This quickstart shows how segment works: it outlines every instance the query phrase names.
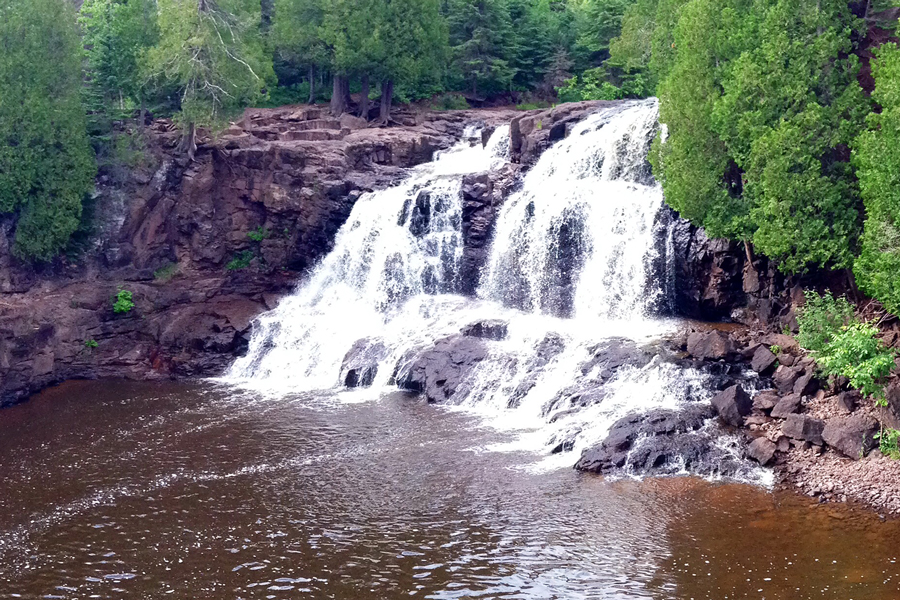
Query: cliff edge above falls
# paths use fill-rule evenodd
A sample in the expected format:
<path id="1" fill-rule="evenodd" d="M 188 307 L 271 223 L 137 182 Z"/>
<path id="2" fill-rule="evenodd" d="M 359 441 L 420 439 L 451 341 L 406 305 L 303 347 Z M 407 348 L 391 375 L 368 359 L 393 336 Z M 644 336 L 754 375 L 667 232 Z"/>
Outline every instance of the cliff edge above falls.
<path id="1" fill-rule="evenodd" d="M 552 142 L 565 136 L 570 126 L 605 103 L 577 103 L 545 111 L 478 110 L 419 113 L 397 111 L 398 127 L 370 128 L 354 117 L 331 118 L 319 107 L 301 106 L 252 110 L 215 140 L 202 138 L 194 163 L 176 154 L 179 131 L 163 120 L 149 126 L 148 145 L 133 168 L 102 168 L 90 210 L 92 229 L 79 235 L 80 254 L 38 267 L 17 262 L 9 252 L 15 223 L 9 219 L 0 221 L 0 406 L 20 401 L 43 388 L 71 378 L 121 377 L 143 379 L 218 375 L 245 348 L 252 318 L 271 307 L 301 279 L 305 270 L 331 249 L 335 235 L 361 194 L 396 183 L 411 168 L 458 141 L 468 125 L 490 130 L 513 121 L 513 160 L 528 166 Z M 486 184 L 490 193 L 475 201 L 466 224 L 474 271 L 489 236 L 493 220 L 485 215 L 484 198 L 489 199 L 488 213 L 513 184 L 515 166 L 504 185 Z M 131 292 L 135 307 L 127 313 L 114 313 L 113 299 L 120 289 Z"/>

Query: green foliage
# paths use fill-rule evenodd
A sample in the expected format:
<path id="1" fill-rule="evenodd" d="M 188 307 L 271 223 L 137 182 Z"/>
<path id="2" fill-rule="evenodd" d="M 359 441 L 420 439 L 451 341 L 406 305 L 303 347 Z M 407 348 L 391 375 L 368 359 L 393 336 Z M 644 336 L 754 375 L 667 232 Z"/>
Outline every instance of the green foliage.
<path id="1" fill-rule="evenodd" d="M 867 129 L 859 135 L 854 144 L 854 159 L 866 213 L 861 253 L 854 265 L 854 273 L 861 289 L 882 302 L 886 309 L 895 314 L 900 313 L 900 213 L 900 49 L 893 42 L 880 47 L 871 68 L 877 85 L 872 98 L 881 108 L 881 112 L 869 114 Z"/>
<path id="2" fill-rule="evenodd" d="M 253 241 L 258 243 L 270 237 L 271 233 L 270 231 L 262 226 L 258 226 L 254 231 L 248 232 L 247 236 Z"/>
<path id="3" fill-rule="evenodd" d="M 191 0 L 158 0 L 160 41 L 145 54 L 145 71 L 151 76 L 178 88 L 180 99 L 180 121 L 188 128 L 192 125 L 217 127 L 224 124 L 226 118 L 238 110 L 261 99 L 267 82 L 274 80 L 271 59 L 265 52 L 260 32 L 260 4 L 258 0 L 218 0 L 214 2 Z"/>
<path id="4" fill-rule="evenodd" d="M 875 435 L 875 439 L 879 441 L 879 450 L 883 455 L 895 460 L 900 459 L 900 430 L 889 428 L 885 428 Z"/>
<path id="5" fill-rule="evenodd" d="M 179 265 L 176 263 L 168 263 L 154 271 L 154 279 L 161 283 L 166 283 L 172 279 L 179 271 Z"/>
<path id="6" fill-rule="evenodd" d="M 458 94 L 446 93 L 438 96 L 433 99 L 431 104 L 432 110 L 465 110 L 469 108 L 469 104 L 464 97 Z"/>
<path id="7" fill-rule="evenodd" d="M 608 81 L 610 77 L 604 68 L 596 68 L 585 71 L 581 76 L 568 79 L 557 91 L 560 102 L 574 102 L 586 100 L 614 100 L 644 97 L 649 93 L 646 82 L 642 73 L 637 72 L 625 78 L 619 87 Z"/>
<path id="8" fill-rule="evenodd" d="M 81 103 L 81 52 L 71 3 L 55 0 L 10 0 L 0 3 L 0 213 L 14 213 L 18 216 L 13 253 L 25 259 L 49 260 L 65 247 L 71 235 L 79 226 L 82 208 L 82 198 L 92 190 L 96 167 L 87 136 L 85 113 Z"/>
<path id="9" fill-rule="evenodd" d="M 781 353 L 782 349 L 778 344 L 770 346 L 770 350 L 773 354 L 777 355 Z"/>
<path id="10" fill-rule="evenodd" d="M 245 250 L 233 256 L 235 257 L 225 266 L 228 271 L 234 271 L 246 269 L 250 266 L 256 255 L 250 250 Z"/>
<path id="11" fill-rule="evenodd" d="M 508 6 L 504 0 L 450 0 L 448 21 L 454 73 L 467 85 L 472 95 L 477 96 L 479 91 L 491 93 L 509 90 L 516 72 L 512 65 L 516 55 L 516 48 L 510 42 L 515 39 Z"/>
<path id="12" fill-rule="evenodd" d="M 113 310 L 115 314 L 125 314 L 134 309 L 135 305 L 133 301 L 133 297 L 132 292 L 120 288 L 113 300 Z"/>
<path id="13" fill-rule="evenodd" d="M 870 324 L 855 322 L 845 326 L 835 333 L 823 349 L 815 354 L 817 363 L 824 375 L 841 375 L 847 377 L 851 386 L 859 390 L 866 396 L 874 395 L 878 404 L 885 405 L 884 388 L 885 380 L 893 369 L 896 352 L 890 348 L 885 348 L 882 342 L 877 337 L 878 328 Z"/>
<path id="14" fill-rule="evenodd" d="M 833 338 L 847 325 L 855 322 L 855 314 L 852 306 L 845 297 L 834 298 L 830 292 L 820 295 L 812 290 L 805 290 L 804 295 L 806 300 L 804 306 L 797 310 L 797 320 L 799 328 L 797 340 L 800 345 L 808 350 L 818 352 L 824 351 Z"/>
<path id="15" fill-rule="evenodd" d="M 99 345 L 97 341 L 93 339 L 89 339 L 84 341 L 84 347 L 89 351 L 98 348 Z"/>
<path id="16" fill-rule="evenodd" d="M 845 267 L 851 264 L 859 228 L 858 193 L 846 149 L 860 125 L 867 105 L 856 79 L 858 59 L 850 53 L 860 25 L 844 1 L 832 0 L 799 4 L 785 0 L 690 0 L 679 7 L 672 0 L 659 0 L 656 27 L 667 30 L 660 13 L 665 8 L 677 17 L 669 46 L 651 41 L 652 50 L 664 52 L 654 69 L 660 76 L 661 119 L 668 127 L 668 138 L 659 141 L 653 163 L 669 203 L 685 217 L 704 226 L 711 235 L 751 240 L 761 252 L 777 260 L 783 272 L 801 272 L 813 265 Z M 669 39 L 666 31 L 658 31 L 652 38 Z"/>

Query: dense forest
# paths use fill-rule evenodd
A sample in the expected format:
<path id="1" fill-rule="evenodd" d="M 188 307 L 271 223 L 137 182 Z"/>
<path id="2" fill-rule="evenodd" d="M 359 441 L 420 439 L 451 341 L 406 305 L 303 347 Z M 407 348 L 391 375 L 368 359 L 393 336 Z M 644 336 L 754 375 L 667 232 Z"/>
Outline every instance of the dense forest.
<path id="1" fill-rule="evenodd" d="M 786 274 L 822 268 L 851 271 L 862 291 L 900 313 L 900 70 L 900 51 L 893 42 L 898 10 L 887 0 L 397 0 L 87 0 L 79 7 L 67 0 L 10 0 L 0 6 L 0 212 L 17 215 L 14 252 L 24 260 L 50 260 L 65 249 L 82 218 L 82 199 L 91 192 L 97 165 L 115 158 L 152 117 L 173 117 L 184 130 L 183 152 L 194 155 L 197 127 L 216 128 L 245 107 L 327 101 L 333 113 L 353 112 L 375 124 L 390 124 L 392 104 L 420 101 L 435 109 L 514 103 L 526 107 L 581 100 L 659 96 L 662 130 L 651 158 L 669 205 L 711 234 L 742 241 L 749 252 L 772 257 Z M 124 140 L 122 122 L 134 124 Z"/>

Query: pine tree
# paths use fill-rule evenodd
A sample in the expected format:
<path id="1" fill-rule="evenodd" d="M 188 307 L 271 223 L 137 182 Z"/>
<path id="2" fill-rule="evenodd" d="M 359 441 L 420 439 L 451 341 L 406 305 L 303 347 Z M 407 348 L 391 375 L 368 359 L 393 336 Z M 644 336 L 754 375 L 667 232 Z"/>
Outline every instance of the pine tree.
<path id="1" fill-rule="evenodd" d="M 480 90 L 484 92 L 496 92 L 508 90 L 516 73 L 512 64 L 516 58 L 514 46 L 510 43 L 514 38 L 508 4 L 503 0 L 450 0 L 448 11 L 448 19 L 454 71 L 466 83 L 473 98 L 477 98 Z"/>
<path id="2" fill-rule="evenodd" d="M 185 131 L 183 149 L 192 159 L 196 148 L 196 126 L 219 126 L 233 112 L 261 98 L 266 82 L 274 79 L 271 60 L 264 49 L 260 32 L 260 0 L 158 0 L 160 40 L 147 54 L 146 66 L 148 73 L 180 88 L 180 119 Z"/>
<path id="3" fill-rule="evenodd" d="M 49 260 L 62 250 L 79 224 L 82 208 L 82 198 L 92 189 L 95 170 L 94 158 L 87 139 L 85 113 L 81 101 L 81 50 L 74 10 L 71 4 L 57 0 L 6 0 L 0 4 L 0 213 L 18 213 L 14 252 L 24 258 Z"/>

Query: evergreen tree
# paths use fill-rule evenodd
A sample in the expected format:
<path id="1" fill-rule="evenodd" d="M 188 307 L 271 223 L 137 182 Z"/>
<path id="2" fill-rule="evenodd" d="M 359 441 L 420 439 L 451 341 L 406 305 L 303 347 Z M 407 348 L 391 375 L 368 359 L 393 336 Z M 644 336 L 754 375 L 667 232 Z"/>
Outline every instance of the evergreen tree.
<path id="1" fill-rule="evenodd" d="M 81 50 L 74 9 L 70 3 L 57 0 L 6 0 L 0 4 L 0 213 L 18 213 L 14 251 L 20 257 L 49 260 L 62 250 L 79 224 L 82 208 L 82 198 L 92 189 L 95 166 L 86 131 L 85 113 L 81 103 Z"/>
<path id="2" fill-rule="evenodd" d="M 854 162 L 857 168 L 866 215 L 861 253 L 854 266 L 854 273 L 861 289 L 881 302 L 892 314 L 900 314 L 900 49 L 892 42 L 881 47 L 873 64 L 873 74 L 877 83 L 872 98 L 881 108 L 881 112 L 873 112 L 868 118 L 868 129 L 859 135 L 854 144 Z"/>
<path id="3" fill-rule="evenodd" d="M 283 58 L 306 68 L 310 85 L 308 103 L 315 103 L 315 70 L 328 65 L 329 53 L 323 31 L 326 9 L 324 0 L 275 0 L 273 22 L 271 28 L 271 34 L 276 50 Z"/>
<path id="4" fill-rule="evenodd" d="M 495 93 L 509 89 L 516 72 L 512 65 L 516 57 L 516 48 L 509 43 L 514 39 L 508 4 L 503 0 L 449 0 L 448 19 L 454 72 L 465 84 L 473 97 L 478 97 L 479 92 Z"/>
<path id="5" fill-rule="evenodd" d="M 149 73 L 180 88 L 180 119 L 185 131 L 183 148 L 191 158 L 196 148 L 195 131 L 196 126 L 218 126 L 233 112 L 251 104 L 262 97 L 266 82 L 274 79 L 271 60 L 264 50 L 260 30 L 260 0 L 158 0 L 160 40 L 147 54 L 146 66 Z"/>

